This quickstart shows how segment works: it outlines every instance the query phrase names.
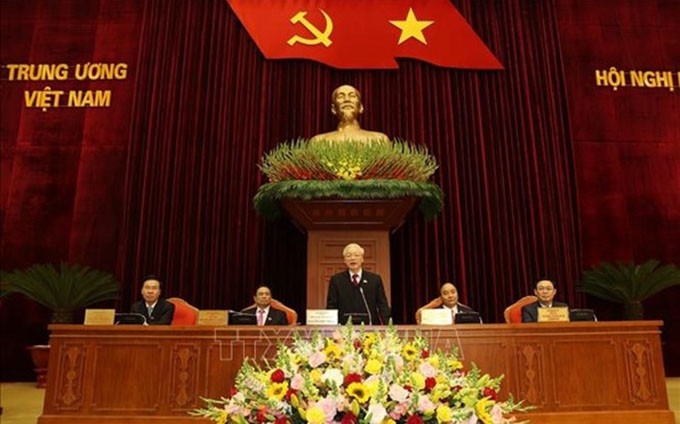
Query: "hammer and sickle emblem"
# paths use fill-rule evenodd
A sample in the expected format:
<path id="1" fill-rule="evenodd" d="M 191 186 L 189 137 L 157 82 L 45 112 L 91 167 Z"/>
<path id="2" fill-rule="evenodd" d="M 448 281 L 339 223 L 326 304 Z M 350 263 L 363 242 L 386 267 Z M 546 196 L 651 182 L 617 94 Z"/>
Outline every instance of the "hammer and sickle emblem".
<path id="1" fill-rule="evenodd" d="M 301 23 L 315 38 L 311 39 L 304 38 L 298 35 L 292 37 L 286 42 L 291 46 L 297 43 L 308 45 L 316 45 L 321 43 L 326 47 L 330 46 L 332 42 L 329 37 L 333 30 L 333 22 L 329 15 L 321 9 L 319 9 L 325 19 L 326 26 L 323 32 L 322 32 L 308 20 L 305 17 L 308 12 L 301 11 L 294 15 L 289 21 L 293 24 Z"/>

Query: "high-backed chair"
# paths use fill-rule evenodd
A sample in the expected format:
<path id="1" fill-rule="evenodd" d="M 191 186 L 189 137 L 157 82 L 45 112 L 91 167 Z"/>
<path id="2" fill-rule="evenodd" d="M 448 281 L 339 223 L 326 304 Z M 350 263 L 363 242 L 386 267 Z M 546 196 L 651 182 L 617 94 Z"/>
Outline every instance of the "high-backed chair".
<path id="1" fill-rule="evenodd" d="M 417 310 L 415 314 L 416 323 L 421 325 L 421 319 L 422 311 L 425 309 L 433 309 L 440 308 L 442 304 L 442 302 L 441 297 L 437 297 L 431 301 L 427 304 Z"/>
<path id="2" fill-rule="evenodd" d="M 530 296 L 525 296 L 509 306 L 504 310 L 504 316 L 506 323 L 522 323 L 522 313 L 521 311 L 524 306 L 528 305 L 537 301 L 539 299 L 533 295 L 528 295 Z"/>
<path id="3" fill-rule="evenodd" d="M 282 311 L 286 314 L 288 325 L 296 325 L 298 321 L 298 313 L 293 309 L 285 305 L 276 299 L 272 298 L 270 304 L 270 306 L 274 308 Z M 257 306 L 256 303 L 254 303 L 243 309 L 253 308 Z"/>
<path id="4" fill-rule="evenodd" d="M 175 305 L 175 309 L 171 325 L 175 326 L 182 325 L 196 325 L 198 319 L 198 315 L 199 309 L 191 305 L 181 298 L 174 297 L 172 298 L 168 298 L 167 301 Z"/>

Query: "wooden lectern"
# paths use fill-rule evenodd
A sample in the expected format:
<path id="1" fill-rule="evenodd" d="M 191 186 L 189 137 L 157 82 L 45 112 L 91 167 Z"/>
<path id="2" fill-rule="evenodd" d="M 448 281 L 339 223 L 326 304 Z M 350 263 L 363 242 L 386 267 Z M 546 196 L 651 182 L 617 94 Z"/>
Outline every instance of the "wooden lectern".
<path id="1" fill-rule="evenodd" d="M 281 200 L 281 205 L 299 229 L 307 233 L 307 309 L 325 309 L 328 284 L 331 275 L 346 269 L 342 254 L 343 246 L 353 242 L 360 244 L 365 250 L 363 267 L 382 276 L 387 298 L 391 305 L 390 252 L 389 234 L 399 228 L 418 200 L 414 197 L 389 199 L 325 199 L 303 200 L 291 198 Z"/>

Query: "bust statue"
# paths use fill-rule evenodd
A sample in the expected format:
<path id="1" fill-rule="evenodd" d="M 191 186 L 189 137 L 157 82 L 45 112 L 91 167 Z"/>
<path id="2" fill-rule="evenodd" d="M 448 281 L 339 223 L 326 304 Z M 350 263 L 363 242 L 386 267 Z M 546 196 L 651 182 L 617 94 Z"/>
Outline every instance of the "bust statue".
<path id="1" fill-rule="evenodd" d="M 385 134 L 378 132 L 365 130 L 361 128 L 358 120 L 359 115 L 363 113 L 364 109 L 361 100 L 361 94 L 355 87 L 348 85 L 342 85 L 335 89 L 332 94 L 331 111 L 338 119 L 338 123 L 337 130 L 316 135 L 311 138 L 310 142 L 319 142 L 323 141 L 336 142 L 349 141 L 372 142 L 388 142 L 389 138 Z"/>

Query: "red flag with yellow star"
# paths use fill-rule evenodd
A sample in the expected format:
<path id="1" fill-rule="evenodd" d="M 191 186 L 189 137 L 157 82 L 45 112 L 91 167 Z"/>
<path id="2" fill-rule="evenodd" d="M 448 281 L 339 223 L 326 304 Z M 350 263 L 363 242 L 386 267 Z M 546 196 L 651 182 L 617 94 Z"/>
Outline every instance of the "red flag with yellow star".
<path id="1" fill-rule="evenodd" d="M 266 58 L 275 59 L 305 58 L 318 61 L 333 67 L 351 69 L 375 69 L 398 68 L 396 58 L 414 58 L 444 67 L 478 69 L 503 69 L 501 64 L 451 3 L 447 0 L 364 0 L 358 1 L 334 0 L 227 0 L 244 26 Z"/>

